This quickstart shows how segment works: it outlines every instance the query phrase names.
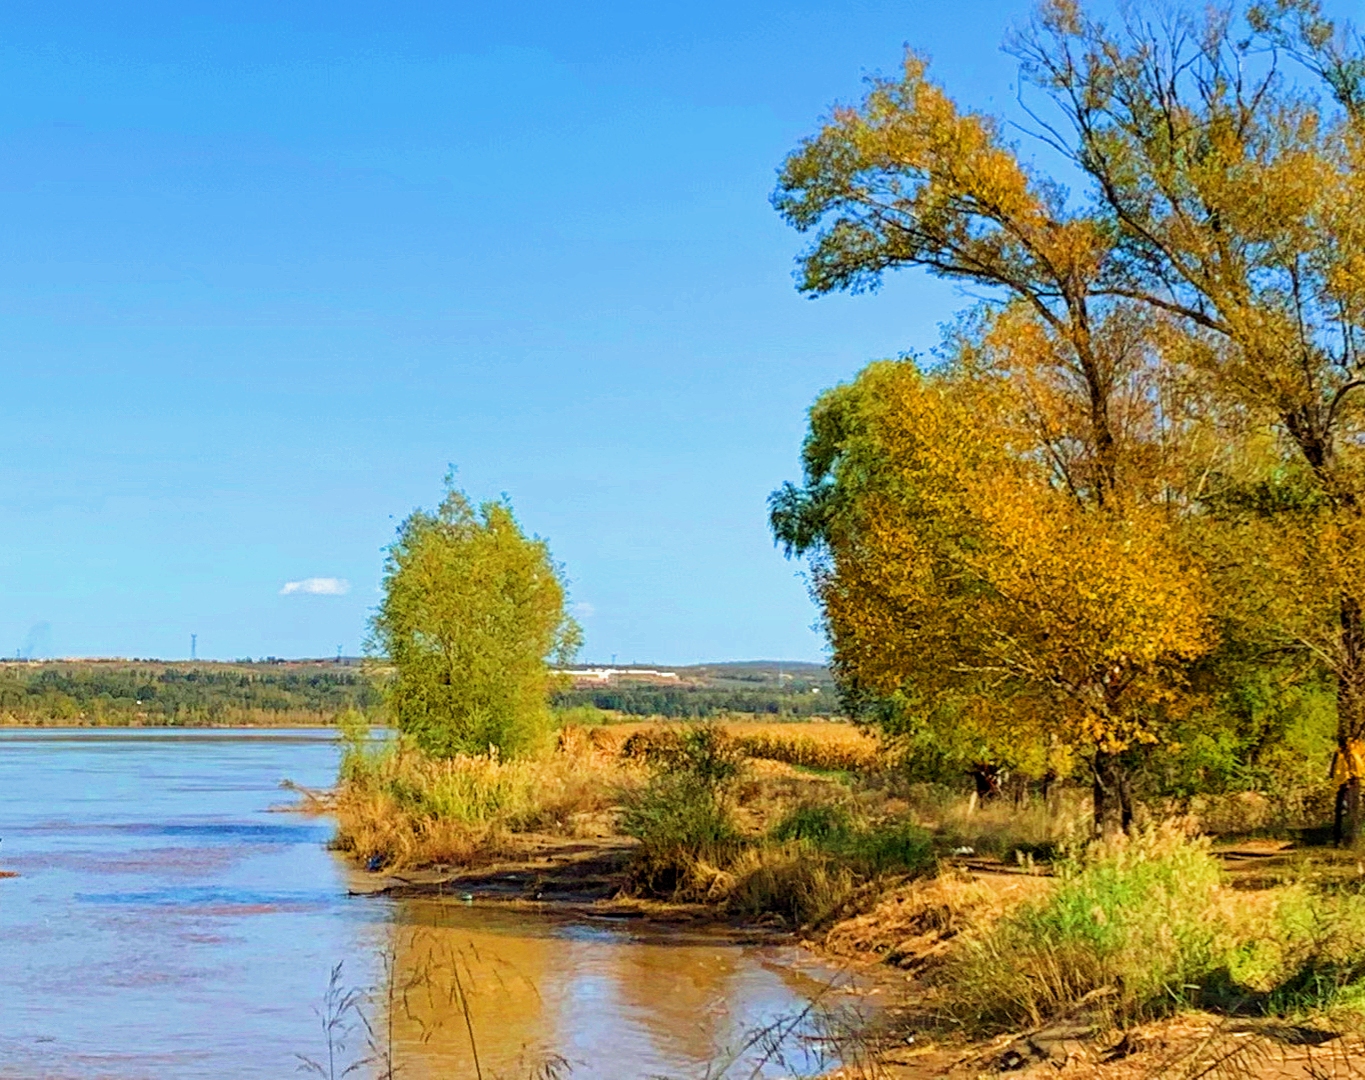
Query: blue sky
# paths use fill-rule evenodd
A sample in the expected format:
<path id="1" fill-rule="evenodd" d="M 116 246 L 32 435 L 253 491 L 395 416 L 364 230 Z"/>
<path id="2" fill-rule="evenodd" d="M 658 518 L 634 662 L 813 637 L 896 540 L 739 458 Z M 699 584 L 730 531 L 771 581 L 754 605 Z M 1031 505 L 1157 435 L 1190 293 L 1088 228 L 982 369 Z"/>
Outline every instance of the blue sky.
<path id="1" fill-rule="evenodd" d="M 436 501 L 448 462 L 475 498 L 508 494 L 527 529 L 546 537 L 568 574 L 589 660 L 666 662 L 824 655 L 799 570 L 774 549 L 765 524 L 765 496 L 795 474 L 806 409 L 816 394 L 874 358 L 931 346 L 961 298 L 946 284 L 904 273 L 876 296 L 802 299 L 790 277 L 801 241 L 767 205 L 778 163 L 834 101 L 857 98 L 864 74 L 895 69 L 905 41 L 929 52 L 957 95 L 976 106 L 1007 108 L 1015 69 L 997 44 L 1026 7 L 1016 3 L 700 3 L 680 4 L 8 4 L 0 18 L 0 653 L 185 657 L 195 632 L 201 658 L 358 652 L 377 592 L 384 546 L 407 511 Z M 338 578 L 350 588 L 296 584 Z"/>

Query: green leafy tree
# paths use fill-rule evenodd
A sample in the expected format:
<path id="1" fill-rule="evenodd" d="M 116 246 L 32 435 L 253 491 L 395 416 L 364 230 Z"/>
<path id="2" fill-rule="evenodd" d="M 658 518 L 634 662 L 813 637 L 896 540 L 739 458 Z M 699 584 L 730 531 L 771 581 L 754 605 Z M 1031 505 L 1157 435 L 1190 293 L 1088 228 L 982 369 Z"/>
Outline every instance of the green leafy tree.
<path id="1" fill-rule="evenodd" d="M 395 669 L 387 690 L 390 715 L 399 729 L 414 738 L 421 750 L 436 756 L 495 752 L 510 755 L 533 749 L 552 723 L 548 702 L 553 680 L 548 661 L 568 663 L 582 638 L 578 625 L 565 614 L 565 583 L 545 541 L 524 535 L 507 501 L 489 501 L 476 508 L 447 476 L 445 497 L 434 514 L 418 509 L 404 521 L 386 559 L 382 603 L 372 621 L 371 649 L 387 657 Z"/>

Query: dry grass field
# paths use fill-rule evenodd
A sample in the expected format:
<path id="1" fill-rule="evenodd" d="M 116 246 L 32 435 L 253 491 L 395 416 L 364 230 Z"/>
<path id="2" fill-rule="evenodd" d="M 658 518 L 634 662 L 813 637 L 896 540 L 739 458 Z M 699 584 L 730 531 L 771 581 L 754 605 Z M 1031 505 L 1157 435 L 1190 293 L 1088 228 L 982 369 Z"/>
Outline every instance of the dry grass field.
<path id="1" fill-rule="evenodd" d="M 879 738 L 848 722 L 819 720 L 794 722 L 724 719 L 708 722 L 734 740 L 750 758 L 782 762 L 813 769 L 833 771 L 856 771 L 874 768 L 883 752 L 883 744 Z M 680 730 L 678 722 L 663 720 L 645 720 L 579 728 L 594 743 L 621 749 L 632 739 L 645 744 L 658 734 Z"/>

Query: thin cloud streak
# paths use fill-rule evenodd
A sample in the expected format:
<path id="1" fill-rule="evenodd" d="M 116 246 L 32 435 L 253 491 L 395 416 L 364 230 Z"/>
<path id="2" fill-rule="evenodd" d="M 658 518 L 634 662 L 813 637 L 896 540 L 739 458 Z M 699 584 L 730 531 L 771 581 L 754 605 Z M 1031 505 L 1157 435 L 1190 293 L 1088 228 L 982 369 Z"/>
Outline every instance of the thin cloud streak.
<path id="1" fill-rule="evenodd" d="M 314 595 L 337 596 L 346 594 L 350 589 L 350 582 L 344 579 L 329 577 L 315 577 L 294 581 L 286 582 L 279 591 L 279 595 L 305 594 Z"/>

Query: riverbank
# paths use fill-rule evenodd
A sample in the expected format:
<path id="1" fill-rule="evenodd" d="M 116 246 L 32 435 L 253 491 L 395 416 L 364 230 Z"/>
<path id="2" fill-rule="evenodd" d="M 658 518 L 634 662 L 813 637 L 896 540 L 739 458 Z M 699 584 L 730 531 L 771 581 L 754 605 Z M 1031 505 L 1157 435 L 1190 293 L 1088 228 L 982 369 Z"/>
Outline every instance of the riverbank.
<path id="1" fill-rule="evenodd" d="M 1141 1009 L 1126 1018 L 1105 1010 L 1107 993 L 1082 994 L 1064 1010 L 1016 1025 L 970 1025 L 944 1016 L 954 997 L 944 975 L 961 972 L 963 957 L 1022 910 L 1047 904 L 1065 877 L 965 855 L 944 860 L 933 875 L 896 885 L 870 899 L 864 910 L 815 931 L 737 917 L 715 904 L 658 902 L 623 894 L 632 847 L 607 840 L 589 843 L 530 837 L 527 856 L 470 869 L 438 868 L 399 874 L 353 874 L 356 894 L 445 902 L 462 908 L 519 911 L 576 921 L 694 930 L 735 944 L 800 944 L 823 963 L 842 969 L 869 1007 L 858 1011 L 858 1022 L 825 1020 L 852 1049 L 853 1062 L 831 1076 L 912 1080 L 977 1077 L 988 1072 L 1124 1079 L 1141 1076 L 1264 1075 L 1282 1077 L 1357 1076 L 1347 1066 L 1365 1049 L 1351 1002 L 1307 1001 L 1271 1009 L 1246 986 L 1246 1000 L 1210 1012 L 1191 1001 L 1146 1020 Z M 1294 897 L 1285 875 L 1303 876 L 1305 856 L 1315 860 L 1318 875 L 1346 877 L 1354 868 L 1330 854 L 1281 842 L 1250 842 L 1216 851 L 1225 893 L 1221 899 L 1263 912 Z"/>
<path id="2" fill-rule="evenodd" d="M 525 761 L 408 759 L 397 744 L 351 759 L 331 808 L 339 817 L 338 845 L 373 873 L 357 874 L 358 890 L 472 906 L 501 906 L 575 916 L 712 927 L 755 940 L 799 942 L 820 959 L 843 965 L 874 987 L 876 1020 L 839 1029 L 866 1068 L 843 1076 L 956 1077 L 1036 1068 L 1078 1076 L 1135 1076 L 1169 1058 L 1176 1076 L 1216 1051 L 1232 1062 L 1276 1060 L 1284 1076 L 1302 1075 L 1356 1042 L 1365 1010 L 1365 872 L 1355 855 L 1314 846 L 1312 830 L 1277 838 L 1209 840 L 1216 822 L 1253 822 L 1260 805 L 1245 797 L 1201 804 L 1203 819 L 1147 820 L 1133 837 L 1088 847 L 1088 810 L 1077 790 L 988 801 L 906 782 L 859 743 L 829 750 L 843 762 L 858 744 L 860 766 L 822 768 L 809 740 L 866 738 L 831 725 L 729 733 L 721 723 L 684 731 L 657 726 L 565 731 L 555 752 Z"/>
<path id="3" fill-rule="evenodd" d="M 826 967 L 773 939 L 737 935 L 699 921 L 666 923 L 527 905 L 433 901 L 414 894 L 365 900 L 349 895 L 362 879 L 326 847 L 335 829 L 329 818 L 283 811 L 296 800 L 279 786 L 282 777 L 294 777 L 299 791 L 323 792 L 335 782 L 339 747 L 329 731 L 9 730 L 0 732 L 0 866 L 20 876 L 0 882 L 0 929 L 8 946 L 0 986 L 7 1013 L 0 1035 L 0 1077 L 166 1075 L 187 1080 L 274 1080 L 297 1071 L 300 1056 L 326 1062 L 328 1049 L 318 1021 L 334 970 L 342 992 L 358 991 L 367 1016 L 389 1035 L 400 1075 L 474 1077 L 469 1044 L 476 1041 L 484 1076 L 529 1077 L 536 1067 L 570 1058 L 578 1075 L 604 1080 L 637 1080 L 641 1075 L 696 1076 L 745 1042 L 746 1033 L 802 1012 L 828 976 Z M 359 1033 L 337 1055 L 337 1074 L 372 1053 Z M 809 1068 L 764 1070 L 765 1080 L 818 1074 L 818 1062 Z M 407 993 L 405 1003 L 388 1014 L 390 984 Z M 468 996 L 464 1006 L 448 994 L 456 972 Z M 750 1054 L 726 1076 L 750 1076 Z"/>

